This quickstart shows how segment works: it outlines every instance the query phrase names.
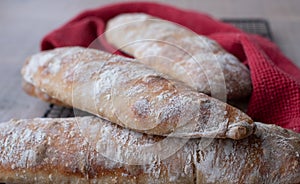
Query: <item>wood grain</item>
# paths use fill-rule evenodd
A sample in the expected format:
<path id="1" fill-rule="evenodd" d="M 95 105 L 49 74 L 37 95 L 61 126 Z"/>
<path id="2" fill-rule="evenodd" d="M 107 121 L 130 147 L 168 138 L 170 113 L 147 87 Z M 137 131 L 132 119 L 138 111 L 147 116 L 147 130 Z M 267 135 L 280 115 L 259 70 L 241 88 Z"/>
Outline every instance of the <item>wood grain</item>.
<path id="1" fill-rule="evenodd" d="M 20 69 L 23 64 L 26 57 L 38 51 L 41 38 L 50 31 L 61 25 L 83 10 L 94 8 L 117 1 L 93 0 L 89 0 L 83 1 L 77 0 L 57 1 L 59 0 L 47 1 L 22 0 L 15 1 L 5 0 L 1 0 L 0 5 L 0 54 L 1 58 L 0 77 L 0 122 L 6 121 L 12 118 L 29 118 L 42 116 L 45 111 L 48 107 L 48 104 L 28 96 L 21 90 L 21 80 Z M 191 0 L 187 1 L 179 0 L 162 0 L 161 2 L 174 5 L 183 8 L 192 9 L 198 11 L 205 12 L 217 18 L 264 18 L 269 21 L 275 41 L 286 55 L 293 60 L 296 65 L 300 66 L 300 52 L 297 50 L 300 42 L 300 36 L 298 33 L 300 30 L 300 1 L 296 0 L 283 1 L 281 0 L 263 0 L 265 1 L 254 0 L 250 1 L 246 0 L 223 0 L 222 2 L 218 0 L 212 0 L 208 1 L 202 0 Z"/>

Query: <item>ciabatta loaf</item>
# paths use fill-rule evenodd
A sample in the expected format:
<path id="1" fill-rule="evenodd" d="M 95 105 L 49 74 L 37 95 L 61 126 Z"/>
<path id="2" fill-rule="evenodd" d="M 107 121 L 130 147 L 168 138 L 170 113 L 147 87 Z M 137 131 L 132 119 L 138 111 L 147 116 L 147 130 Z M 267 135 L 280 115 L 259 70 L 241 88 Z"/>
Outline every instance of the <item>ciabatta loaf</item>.
<path id="1" fill-rule="evenodd" d="M 133 56 L 143 63 L 156 70 L 169 75 L 176 79 L 184 82 L 198 91 L 203 92 L 221 100 L 232 99 L 236 99 L 250 95 L 252 87 L 251 86 L 250 72 L 236 57 L 226 51 L 216 42 L 204 36 L 195 33 L 180 25 L 141 13 L 129 13 L 127 14 L 121 14 L 113 18 L 108 21 L 105 36 L 108 42 L 117 48 Z M 195 22 L 195 24 L 201 24 L 201 22 Z"/>
<path id="2" fill-rule="evenodd" d="M 96 115 L 125 127 L 149 134 L 162 135 L 167 135 L 177 137 L 210 137 L 240 139 L 252 134 L 254 127 L 253 121 L 245 114 L 237 109 L 218 100 L 196 91 L 188 87 L 181 82 L 172 79 L 132 59 L 114 55 L 97 50 L 77 47 L 67 47 L 39 53 L 28 58 L 28 59 L 22 70 L 23 79 L 51 97 L 65 104 Z"/>
<path id="3" fill-rule="evenodd" d="M 151 183 L 155 184 L 164 183 L 287 183 L 300 183 L 300 135 L 276 126 L 257 123 L 257 132 L 247 138 L 238 141 L 227 139 L 193 139 L 187 140 L 176 138 L 152 136 L 128 130 L 96 117 L 78 117 L 66 119 L 42 119 L 14 120 L 4 123 L 0 123 L 0 182 L 11 183 L 110 183 Z"/>

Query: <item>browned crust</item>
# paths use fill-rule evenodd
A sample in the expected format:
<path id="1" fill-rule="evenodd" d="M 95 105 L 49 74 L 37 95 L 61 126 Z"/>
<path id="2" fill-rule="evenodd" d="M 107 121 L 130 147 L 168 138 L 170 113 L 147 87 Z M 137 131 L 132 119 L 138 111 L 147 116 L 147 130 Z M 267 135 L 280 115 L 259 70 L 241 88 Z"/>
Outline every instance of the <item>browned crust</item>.
<path id="1" fill-rule="evenodd" d="M 80 117 L 64 119 L 43 119 L 13 120 L 0 124 L 0 182 L 13 183 L 114 183 L 245 183 L 300 183 L 300 138 L 299 134 L 275 126 L 258 123 L 256 133 L 245 139 L 238 141 L 227 139 L 191 139 L 176 152 L 165 159 L 160 159 L 154 155 L 149 154 L 151 158 L 149 164 L 135 165 L 117 162 L 105 157 L 101 153 L 105 153 L 105 147 L 100 145 L 111 145 L 112 153 L 120 156 L 121 160 L 126 161 L 132 154 L 128 148 L 133 146 L 142 147 L 156 144 L 164 139 L 163 137 L 144 135 L 128 130 L 96 117 Z M 165 150 L 172 148 L 173 144 L 166 144 Z M 133 153 L 138 157 L 142 153 L 137 150 Z M 183 139 L 173 139 L 174 143 L 179 143 Z"/>
<path id="2" fill-rule="evenodd" d="M 196 90 L 213 96 L 222 100 L 231 99 L 238 99 L 248 97 L 251 93 L 252 88 L 249 70 L 235 57 L 226 51 L 216 42 L 202 35 L 198 35 L 180 25 L 142 13 L 125 13 L 117 16 L 109 20 L 106 27 L 105 37 L 109 43 L 126 53 L 133 56 L 143 63 L 156 70 L 171 76 L 176 79 L 184 82 L 191 87 Z M 227 94 L 220 94 L 219 90 L 223 93 Z"/>
<path id="3" fill-rule="evenodd" d="M 107 119 L 124 127 L 130 128 L 140 132 L 157 135 L 169 135 L 177 137 L 208 137 L 241 139 L 248 136 L 253 133 L 254 125 L 251 118 L 237 109 L 232 107 L 227 104 L 191 89 L 184 84 L 152 69 L 148 68 L 135 60 L 113 55 L 96 50 L 78 47 L 67 47 L 39 53 L 29 58 L 28 59 L 22 70 L 23 77 L 25 81 L 31 84 L 36 88 L 62 103 L 73 107 Z"/>
<path id="4" fill-rule="evenodd" d="M 29 95 L 35 97 L 36 97 L 46 102 L 60 106 L 71 107 L 58 100 L 51 97 L 42 91 L 24 80 L 22 82 L 22 87 L 25 92 Z"/>

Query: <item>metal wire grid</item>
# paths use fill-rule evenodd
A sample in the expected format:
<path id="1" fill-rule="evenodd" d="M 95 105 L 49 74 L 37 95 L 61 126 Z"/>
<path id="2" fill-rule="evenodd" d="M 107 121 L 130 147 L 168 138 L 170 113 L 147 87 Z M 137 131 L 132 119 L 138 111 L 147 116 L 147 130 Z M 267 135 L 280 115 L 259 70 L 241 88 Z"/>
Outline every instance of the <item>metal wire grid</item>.
<path id="1" fill-rule="evenodd" d="M 248 33 L 257 34 L 270 39 L 271 40 L 272 40 L 272 36 L 271 32 L 270 27 L 267 20 L 262 19 L 223 19 L 223 22 L 229 23 L 234 25 L 236 27 Z"/>

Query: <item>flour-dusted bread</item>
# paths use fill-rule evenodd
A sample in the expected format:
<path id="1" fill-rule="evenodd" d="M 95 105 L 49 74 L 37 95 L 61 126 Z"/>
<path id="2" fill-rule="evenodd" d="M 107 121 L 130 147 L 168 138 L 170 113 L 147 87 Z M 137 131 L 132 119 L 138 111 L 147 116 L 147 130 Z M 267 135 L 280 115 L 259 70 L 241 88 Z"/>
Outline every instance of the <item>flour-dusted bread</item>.
<path id="1" fill-rule="evenodd" d="M 23 120 L 13 120 L 0 124 L 0 182 L 11 183 L 124 183 L 147 183 L 151 184 L 168 183 L 292 183 L 300 183 L 300 139 L 299 134 L 275 126 L 258 123 L 256 133 L 242 140 L 220 139 L 194 139 L 186 140 L 178 138 L 168 138 L 143 134 L 128 130 L 96 117 L 77 117 L 62 119 L 44 119 L 40 118 Z"/>
<path id="2" fill-rule="evenodd" d="M 182 83 L 172 79 L 132 59 L 114 55 L 97 50 L 78 47 L 67 47 L 39 53 L 29 58 L 23 68 L 22 73 L 25 80 L 51 97 L 67 105 L 83 110 L 104 118 L 125 127 L 149 134 L 162 135 L 168 135 L 178 137 L 210 137 L 240 139 L 252 134 L 254 127 L 253 121 L 245 114 L 237 109 L 218 100 L 193 90 L 186 86 Z"/>
<path id="3" fill-rule="evenodd" d="M 236 99 L 249 96 L 252 89 L 249 70 L 234 56 L 227 52 L 216 42 L 204 36 L 199 35 L 177 24 L 147 15 L 142 13 L 130 13 L 126 14 L 121 14 L 113 18 L 108 21 L 105 36 L 108 42 L 117 48 L 133 56 L 143 63 L 156 70 L 169 75 L 176 79 L 184 82 L 193 88 L 199 91 L 220 99 L 224 101 L 227 99 Z M 195 22 L 195 24 L 201 24 L 201 22 Z"/>
<path id="4" fill-rule="evenodd" d="M 68 106 L 58 100 L 51 97 L 49 95 L 42 91 L 41 90 L 30 83 L 25 81 L 24 79 L 22 82 L 22 87 L 25 92 L 31 96 L 39 98 L 44 101 L 46 102 L 60 106 L 65 106 L 69 107 Z"/>

